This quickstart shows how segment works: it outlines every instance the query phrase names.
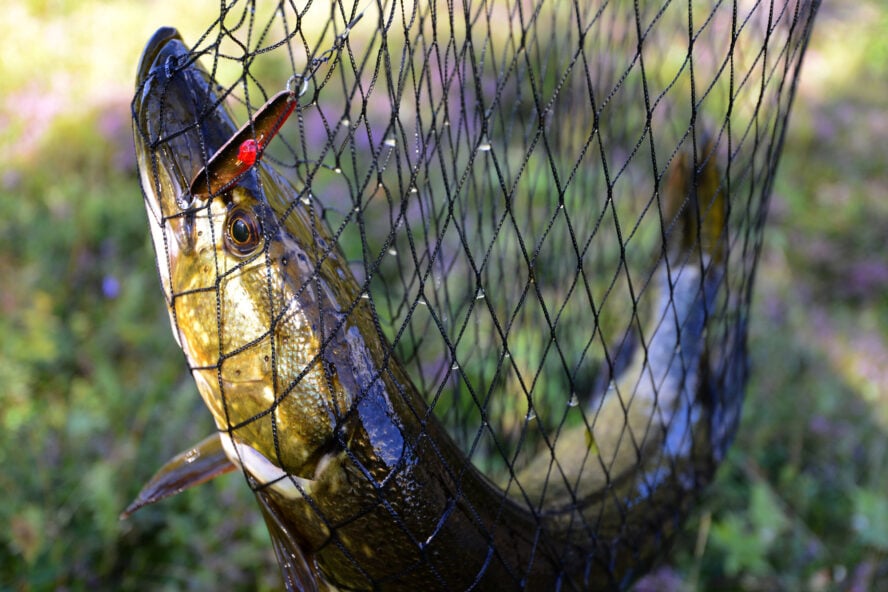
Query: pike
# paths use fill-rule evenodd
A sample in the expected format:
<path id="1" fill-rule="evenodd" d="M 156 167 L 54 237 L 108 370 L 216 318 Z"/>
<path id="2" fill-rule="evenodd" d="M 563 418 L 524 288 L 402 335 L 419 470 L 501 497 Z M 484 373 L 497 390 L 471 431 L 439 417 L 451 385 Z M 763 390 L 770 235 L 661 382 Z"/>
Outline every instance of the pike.
<path id="1" fill-rule="evenodd" d="M 668 183 L 662 209 L 667 249 L 651 282 L 656 293 L 651 322 L 631 363 L 586 413 L 595 422 L 567 430 L 503 490 L 475 469 L 429 409 L 374 322 L 372 311 L 329 230 L 296 188 L 261 155 L 299 100 L 291 91 L 276 95 L 239 130 L 218 96 L 212 80 L 173 28 L 162 28 L 148 42 L 140 62 L 133 108 L 135 145 L 150 230 L 174 338 L 184 352 L 195 383 L 219 431 L 163 466 L 123 515 L 236 468 L 244 472 L 268 527 L 287 590 L 607 589 L 628 585 L 659 552 L 663 537 L 673 533 L 694 492 L 715 470 L 710 435 L 718 429 L 701 393 L 709 387 L 705 332 L 722 284 L 727 196 L 720 190 L 714 149 L 700 172 L 681 159 Z"/>

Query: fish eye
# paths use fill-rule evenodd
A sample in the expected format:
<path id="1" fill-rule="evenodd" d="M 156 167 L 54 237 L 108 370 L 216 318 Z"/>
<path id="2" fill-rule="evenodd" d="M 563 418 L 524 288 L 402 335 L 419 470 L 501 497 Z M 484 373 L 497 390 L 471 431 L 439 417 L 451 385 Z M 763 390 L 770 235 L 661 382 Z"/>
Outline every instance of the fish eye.
<path id="1" fill-rule="evenodd" d="M 252 254 L 261 242 L 261 234 L 259 222 L 251 212 L 241 208 L 235 208 L 229 212 L 226 222 L 224 237 L 226 248 L 235 255 L 244 256 Z"/>

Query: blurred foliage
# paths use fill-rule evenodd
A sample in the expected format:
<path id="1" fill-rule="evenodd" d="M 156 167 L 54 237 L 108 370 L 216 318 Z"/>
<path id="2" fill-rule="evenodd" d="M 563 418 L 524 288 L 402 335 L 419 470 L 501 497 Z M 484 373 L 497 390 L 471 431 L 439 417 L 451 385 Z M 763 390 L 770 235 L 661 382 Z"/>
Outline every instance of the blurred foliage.
<path id="1" fill-rule="evenodd" d="M 214 4 L 198 9 L 153 2 L 147 19 L 143 4 L 117 1 L 80 3 L 43 0 L 3 8 L 10 26 L 0 41 L 0 157 L 5 163 L 0 178 L 0 271 L 3 277 L 0 325 L 0 484 L 6 500 L 0 511 L 0 590 L 90 589 L 276 589 L 278 575 L 265 527 L 240 475 L 230 475 L 118 521 L 118 514 L 166 458 L 205 436 L 213 427 L 171 337 L 157 282 L 132 152 L 128 115 L 133 73 L 141 46 L 159 24 L 176 24 L 189 39 L 214 18 Z M 888 125 L 885 111 L 888 9 L 876 0 L 823 6 L 803 73 L 775 192 L 758 278 L 750 347 L 753 369 L 742 428 L 726 463 L 666 563 L 637 589 L 860 590 L 888 588 L 888 393 L 888 266 L 882 246 L 888 233 L 888 183 L 884 171 Z"/>
<path id="2" fill-rule="evenodd" d="M 129 119 L 129 103 L 138 51 L 159 23 L 145 23 L 136 3 L 34 3 L 3 8 L 14 23 L 0 42 L 3 69 L 0 73 L 0 153 L 5 163 L 0 180 L 0 230 L 3 236 L 0 269 L 3 275 L 0 357 L 0 485 L 6 502 L 0 506 L 0 522 L 9 526 L 0 533 L 0 589 L 25 590 L 72 589 L 215 589 L 218 581 L 244 589 L 276 589 L 278 578 L 268 536 L 240 476 L 231 476 L 121 522 L 117 516 L 163 460 L 209 433 L 213 426 L 170 336 L 168 319 L 160 298 L 135 167 Z"/>

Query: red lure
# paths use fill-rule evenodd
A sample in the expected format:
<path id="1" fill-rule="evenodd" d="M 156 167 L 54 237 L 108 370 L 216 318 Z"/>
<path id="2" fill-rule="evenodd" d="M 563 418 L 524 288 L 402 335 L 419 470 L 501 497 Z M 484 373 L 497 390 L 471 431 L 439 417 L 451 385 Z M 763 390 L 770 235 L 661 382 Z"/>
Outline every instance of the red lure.
<path id="1" fill-rule="evenodd" d="M 238 152 L 238 161 L 239 161 L 248 166 L 252 166 L 258 158 L 259 148 L 259 143 L 253 139 L 246 139 L 240 146 Z"/>
<path id="2" fill-rule="evenodd" d="M 236 184 L 240 179 L 261 157 L 268 144 L 275 136 L 296 107 L 297 96 L 294 92 L 287 90 L 274 95 L 254 113 L 252 120 L 246 123 L 210 158 L 205 167 L 200 170 L 191 181 L 190 190 L 194 199 L 208 199 L 226 191 Z"/>

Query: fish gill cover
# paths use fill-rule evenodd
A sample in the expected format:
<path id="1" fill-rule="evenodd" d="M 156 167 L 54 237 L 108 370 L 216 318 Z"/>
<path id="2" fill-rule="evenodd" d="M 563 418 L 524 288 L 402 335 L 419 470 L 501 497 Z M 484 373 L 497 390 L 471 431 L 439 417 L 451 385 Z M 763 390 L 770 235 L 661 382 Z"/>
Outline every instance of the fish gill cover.
<path id="1" fill-rule="evenodd" d="M 198 40 L 180 40 L 172 28 L 159 31 L 144 54 L 132 112 L 143 187 L 171 324 L 220 432 L 204 452 L 242 468 L 266 518 L 288 589 L 617 589 L 627 587 L 659 555 L 721 461 L 737 427 L 748 369 L 745 350 L 749 305 L 768 201 L 802 58 L 818 3 L 799 0 L 769 2 L 414 2 L 368 0 L 300 3 L 231 2 Z"/>

